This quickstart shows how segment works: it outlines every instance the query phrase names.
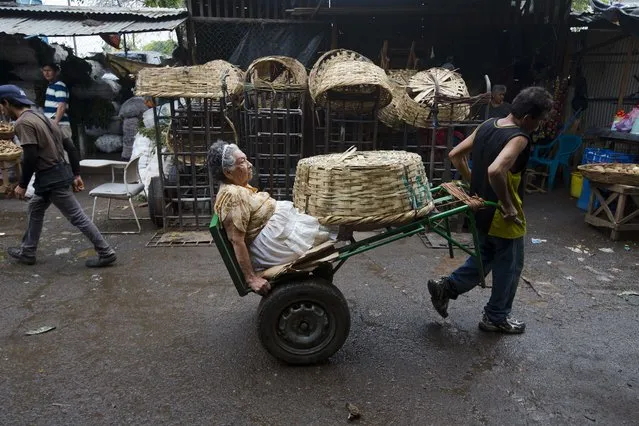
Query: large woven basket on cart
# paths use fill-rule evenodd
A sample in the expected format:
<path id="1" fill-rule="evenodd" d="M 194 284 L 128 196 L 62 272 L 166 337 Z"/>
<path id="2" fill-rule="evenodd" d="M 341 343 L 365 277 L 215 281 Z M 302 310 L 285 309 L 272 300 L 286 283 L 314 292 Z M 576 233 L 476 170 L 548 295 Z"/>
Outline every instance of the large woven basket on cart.
<path id="1" fill-rule="evenodd" d="M 634 186 L 639 186 L 639 164 L 605 163 L 592 164 L 580 165 L 578 168 L 584 177 L 592 181 L 608 184 L 618 184 Z"/>
<path id="2" fill-rule="evenodd" d="M 410 119 L 420 122 L 422 118 L 413 118 L 419 107 L 427 109 L 429 114 L 436 104 L 438 109 L 437 118 L 441 121 L 462 121 L 468 118 L 470 111 L 470 105 L 457 103 L 454 100 L 461 100 L 470 96 L 466 85 L 460 74 L 444 68 L 432 68 L 425 71 L 420 72 L 411 77 L 408 86 L 408 95 L 413 101 L 405 112 L 405 121 L 411 124 Z M 417 125 L 415 127 L 426 127 Z"/>
<path id="3" fill-rule="evenodd" d="M 18 145 L 14 144 L 11 140 L 0 140 L 0 161 L 11 161 L 16 160 L 20 157 L 22 153 L 22 149 Z"/>
<path id="4" fill-rule="evenodd" d="M 259 108 L 271 107 L 278 108 L 301 108 L 301 99 L 307 90 L 308 86 L 308 75 L 305 66 L 294 58 L 283 56 L 268 56 L 257 59 L 250 64 L 246 71 L 244 87 L 246 92 L 252 94 L 250 104 L 246 107 L 252 107 L 256 103 Z M 258 89 L 259 93 L 255 93 L 254 89 Z"/>
<path id="5" fill-rule="evenodd" d="M 346 225 L 355 229 L 371 229 L 404 223 L 426 215 L 435 207 L 421 157 L 417 154 L 400 151 L 367 151 L 357 152 L 350 150 L 345 153 L 324 155 L 306 158 L 298 162 L 294 187 L 294 205 L 301 211 L 318 218 L 322 225 Z"/>
<path id="6" fill-rule="evenodd" d="M 136 95 L 141 96 L 148 96 L 170 98 L 194 98 L 223 99 L 225 90 L 231 103 L 240 103 L 242 98 L 244 74 L 239 68 L 223 60 L 215 60 L 202 65 L 181 67 L 145 68 L 138 73 L 136 81 Z"/>
<path id="7" fill-rule="evenodd" d="M 309 75 L 309 88 L 311 96 L 316 104 L 325 107 L 331 94 L 339 94 L 344 100 L 330 104 L 333 110 L 352 112 L 371 112 L 375 107 L 382 108 L 391 103 L 392 95 L 388 79 L 383 69 L 373 64 L 371 60 L 354 51 L 342 49 L 336 49 L 325 53 L 315 63 Z"/>

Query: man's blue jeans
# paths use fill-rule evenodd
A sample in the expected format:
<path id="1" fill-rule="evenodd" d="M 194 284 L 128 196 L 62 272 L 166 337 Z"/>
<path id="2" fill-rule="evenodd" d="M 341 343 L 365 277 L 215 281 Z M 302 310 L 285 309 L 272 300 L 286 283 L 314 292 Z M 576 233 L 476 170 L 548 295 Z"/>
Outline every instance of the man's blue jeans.
<path id="1" fill-rule="evenodd" d="M 503 322 L 511 312 L 513 301 L 517 290 L 524 261 L 524 238 L 506 239 L 479 233 L 480 250 L 485 276 L 492 271 L 493 281 L 491 296 L 485 308 L 485 312 L 489 320 L 493 322 Z M 481 278 L 475 258 L 470 256 L 464 264 L 450 275 L 449 279 L 451 286 L 451 298 L 456 299 L 457 295 L 467 292 L 480 284 Z"/>

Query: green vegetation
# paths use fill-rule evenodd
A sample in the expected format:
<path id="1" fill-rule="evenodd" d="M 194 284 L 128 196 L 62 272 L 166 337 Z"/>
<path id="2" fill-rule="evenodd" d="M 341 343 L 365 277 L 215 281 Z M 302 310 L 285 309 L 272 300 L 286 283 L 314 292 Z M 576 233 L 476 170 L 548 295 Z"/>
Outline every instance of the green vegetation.
<path id="1" fill-rule="evenodd" d="M 166 55 L 170 56 L 177 45 L 173 40 L 155 40 L 143 46 L 141 50 L 148 51 L 154 51 L 162 53 Z"/>

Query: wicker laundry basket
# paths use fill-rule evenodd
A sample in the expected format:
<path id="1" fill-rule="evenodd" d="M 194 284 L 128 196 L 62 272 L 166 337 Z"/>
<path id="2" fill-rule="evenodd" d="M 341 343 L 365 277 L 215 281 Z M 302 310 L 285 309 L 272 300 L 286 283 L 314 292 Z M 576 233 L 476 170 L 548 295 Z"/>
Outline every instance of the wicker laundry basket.
<path id="1" fill-rule="evenodd" d="M 330 154 L 306 158 L 299 161 L 294 186 L 294 204 L 301 211 L 318 218 L 323 225 L 347 225 L 355 229 L 370 229 L 405 223 L 428 214 L 434 207 L 429 185 L 421 157 L 417 154 L 400 151 L 367 151 L 357 152 L 350 150 L 342 154 Z"/>
<path id="2" fill-rule="evenodd" d="M 376 107 L 383 108 L 391 102 L 392 98 L 391 88 L 388 79 L 383 69 L 373 64 L 371 60 L 354 51 L 342 49 L 337 49 L 325 53 L 316 61 L 309 75 L 309 88 L 311 96 L 317 105 L 326 106 L 330 92 L 341 94 L 348 99 L 350 94 L 352 101 L 337 102 L 332 108 L 338 110 L 366 112 L 371 111 Z"/>
<path id="3" fill-rule="evenodd" d="M 147 96 L 171 98 L 195 98 L 222 99 L 224 95 L 223 87 L 226 86 L 226 92 L 231 103 L 240 103 L 242 99 L 244 73 L 237 67 L 223 60 L 214 60 L 203 65 L 182 67 L 145 68 L 138 73 L 136 81 L 136 95 L 141 96 Z"/>
<path id="4" fill-rule="evenodd" d="M 415 104 L 411 103 L 405 114 L 405 121 L 410 122 L 411 117 L 417 113 L 418 107 L 424 108 L 430 113 L 436 102 L 438 109 L 438 119 L 441 121 L 463 121 L 470 115 L 470 106 L 466 104 L 455 104 L 445 100 L 440 99 L 436 101 L 436 95 L 444 97 L 446 99 L 460 99 L 469 97 L 469 93 L 466 85 L 460 74 L 443 68 L 431 68 L 431 69 L 417 73 L 410 80 L 408 86 L 408 94 Z M 416 117 L 413 119 L 419 122 L 424 121 L 422 117 Z"/>
<path id="5" fill-rule="evenodd" d="M 595 164 L 580 165 L 578 168 L 584 177 L 592 181 L 608 184 L 618 184 L 634 186 L 639 186 L 639 164 L 613 163 L 597 163 Z"/>

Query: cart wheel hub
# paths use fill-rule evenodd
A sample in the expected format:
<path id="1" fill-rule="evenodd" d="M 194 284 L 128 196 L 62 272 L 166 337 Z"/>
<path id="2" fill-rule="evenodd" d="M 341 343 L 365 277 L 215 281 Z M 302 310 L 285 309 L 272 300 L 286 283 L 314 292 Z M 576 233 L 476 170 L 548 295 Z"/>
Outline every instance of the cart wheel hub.
<path id="1" fill-rule="evenodd" d="M 293 347 L 300 349 L 312 348 L 325 341 L 330 334 L 329 319 L 325 310 L 320 306 L 312 302 L 304 302 L 291 305 L 282 312 L 278 325 L 278 331 L 281 337 Z"/>

